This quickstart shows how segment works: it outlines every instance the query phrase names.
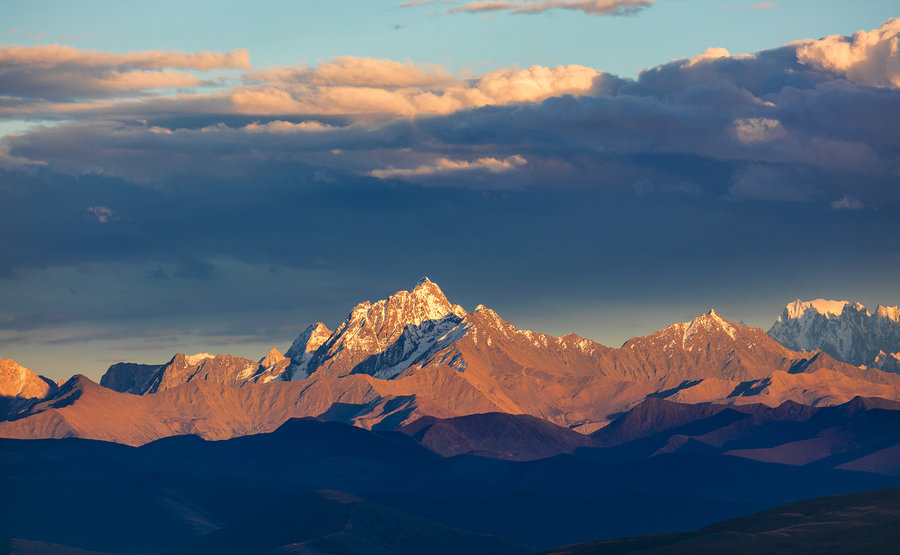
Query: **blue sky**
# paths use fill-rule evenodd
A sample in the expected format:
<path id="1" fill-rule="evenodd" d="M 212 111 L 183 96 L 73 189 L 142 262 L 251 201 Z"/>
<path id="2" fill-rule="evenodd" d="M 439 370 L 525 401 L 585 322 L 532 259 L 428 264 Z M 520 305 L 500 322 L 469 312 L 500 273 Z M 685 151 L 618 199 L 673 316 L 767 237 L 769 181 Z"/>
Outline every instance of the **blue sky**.
<path id="1" fill-rule="evenodd" d="M 537 15 L 444 13 L 465 2 L 438 2 L 404 9 L 399 1 L 369 0 L 319 2 L 311 0 L 189 2 L 174 0 L 152 2 L 11 0 L 0 5 L 0 19 L 6 28 L 0 44 L 35 44 L 65 41 L 77 47 L 114 52 L 155 49 L 230 51 L 237 48 L 249 48 L 254 66 L 286 65 L 302 61 L 312 65 L 340 54 L 442 64 L 455 69 L 469 68 L 480 71 L 513 64 L 520 66 L 582 64 L 622 76 L 634 77 L 638 71 L 675 58 L 695 56 L 709 47 L 723 47 L 734 53 L 751 53 L 795 40 L 870 29 L 897 15 L 896 4 L 888 0 L 868 0 L 864 3 L 791 0 L 768 2 L 729 0 L 662 0 L 632 16 L 591 16 L 580 12 L 557 10 Z"/>
<path id="2" fill-rule="evenodd" d="M 574 0 L 569 7 L 522 15 L 505 9 L 465 14 L 466 2 L 435 2 L 402 8 L 398 2 L 82 2 L 3 2 L 0 17 L 0 161 L 0 355 L 59 380 L 79 371 L 95 379 L 114 361 L 163 362 L 177 352 L 220 351 L 259 359 L 272 345 L 283 349 L 312 321 L 335 326 L 357 302 L 384 297 L 428 275 L 467 310 L 482 302 L 518 326 L 561 335 L 571 331 L 613 346 L 713 308 L 732 320 L 768 328 L 790 299 L 819 297 L 858 300 L 869 306 L 900 303 L 900 56 L 896 7 L 886 2 L 847 3 L 660 0 Z M 595 15 L 611 2 L 633 8 L 630 15 Z M 544 3 L 492 4 L 534 10 Z"/>

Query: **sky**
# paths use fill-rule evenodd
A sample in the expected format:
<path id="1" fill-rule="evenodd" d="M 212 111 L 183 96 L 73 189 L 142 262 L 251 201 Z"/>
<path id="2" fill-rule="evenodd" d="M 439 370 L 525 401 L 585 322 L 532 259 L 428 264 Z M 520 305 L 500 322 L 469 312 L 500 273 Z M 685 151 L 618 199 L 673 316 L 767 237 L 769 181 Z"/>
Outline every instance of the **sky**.
<path id="1" fill-rule="evenodd" d="M 214 352 L 261 358 L 272 346 L 284 350 L 306 325 L 320 320 L 333 329 L 359 301 L 381 299 L 427 275 L 464 309 L 483 303 L 520 328 L 561 335 L 571 332 L 614 346 L 714 308 L 729 320 L 767 328 L 793 298 L 852 299 L 871 307 L 900 304 L 900 21 L 895 2 L 636 0 L 438 1 L 84 2 L 9 0 L 0 8 L 0 193 L 0 354 L 58 381 L 80 372 L 96 380 L 115 361 L 165 363 L 174 353 Z"/>

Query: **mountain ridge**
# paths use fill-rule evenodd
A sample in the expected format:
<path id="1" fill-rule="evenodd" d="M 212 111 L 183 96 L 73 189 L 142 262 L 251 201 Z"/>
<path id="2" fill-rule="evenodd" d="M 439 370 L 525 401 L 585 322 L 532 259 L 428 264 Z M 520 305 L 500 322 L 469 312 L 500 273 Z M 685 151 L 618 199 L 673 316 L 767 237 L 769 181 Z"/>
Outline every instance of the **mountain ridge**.
<path id="1" fill-rule="evenodd" d="M 269 430 L 291 417 L 320 417 L 374 429 L 395 429 L 425 416 L 449 418 L 488 413 L 526 414 L 583 433 L 591 433 L 650 397 L 686 403 L 765 404 L 776 407 L 788 400 L 811 406 L 843 404 L 858 395 L 900 400 L 900 375 L 845 364 L 820 351 L 794 351 L 782 346 L 763 330 L 728 321 L 714 310 L 612 348 L 572 334 L 558 337 L 517 328 L 481 304 L 470 313 L 449 301 L 437 285 L 424 277 L 411 291 L 400 291 L 380 301 L 359 303 L 333 332 L 319 322 L 305 329 L 284 355 L 274 349 L 258 361 L 223 354 L 177 354 L 164 365 L 114 364 L 101 380 L 106 392 L 78 379 L 80 394 L 61 393 L 25 407 L 13 407 L 0 424 L 0 434 L 18 437 L 58 437 L 68 434 L 114 440 L 135 444 L 166 435 L 200 433 L 215 439 Z M 105 424 L 112 416 L 106 403 L 146 423 L 140 432 L 118 422 Z M 107 417 L 92 423 L 91 410 Z M 106 433 L 104 424 L 117 431 Z"/>

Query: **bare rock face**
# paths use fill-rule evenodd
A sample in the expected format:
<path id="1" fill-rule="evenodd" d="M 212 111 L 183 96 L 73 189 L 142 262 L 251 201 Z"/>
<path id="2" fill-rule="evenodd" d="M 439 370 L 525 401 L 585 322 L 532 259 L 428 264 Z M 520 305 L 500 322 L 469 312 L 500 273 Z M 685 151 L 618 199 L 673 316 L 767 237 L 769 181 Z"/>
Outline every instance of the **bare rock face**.
<path id="1" fill-rule="evenodd" d="M 273 348 L 269 353 L 258 362 L 246 358 L 229 355 L 201 353 L 191 355 L 177 354 L 168 363 L 157 365 L 147 365 L 131 363 L 119 363 L 110 367 L 101 379 L 100 385 L 121 392 L 141 395 L 163 391 L 194 381 L 207 381 L 232 386 L 239 386 L 251 383 L 262 383 L 284 380 L 289 371 L 291 360 Z"/>
<path id="2" fill-rule="evenodd" d="M 166 365 L 156 365 L 122 362 L 110 366 L 106 373 L 101 378 L 100 385 L 121 392 L 141 395 L 148 392 L 163 370 Z"/>
<path id="3" fill-rule="evenodd" d="M 56 391 L 57 387 L 53 381 L 43 377 L 9 359 L 0 359 L 0 396 L 6 397 L 29 398 L 44 398 Z"/>
<path id="4" fill-rule="evenodd" d="M 821 350 L 837 359 L 851 364 L 869 366 L 900 374 L 900 308 L 879 305 L 873 315 L 861 303 L 818 299 L 804 302 L 799 299 L 788 304 L 767 333 L 787 347 L 793 349 L 816 349 Z"/>

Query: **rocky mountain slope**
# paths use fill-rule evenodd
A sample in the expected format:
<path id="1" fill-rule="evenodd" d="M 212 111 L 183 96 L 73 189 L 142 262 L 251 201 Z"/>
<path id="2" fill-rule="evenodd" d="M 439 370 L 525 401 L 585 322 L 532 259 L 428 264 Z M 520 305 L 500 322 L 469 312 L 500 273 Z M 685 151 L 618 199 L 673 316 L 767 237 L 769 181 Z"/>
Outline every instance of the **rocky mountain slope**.
<path id="1" fill-rule="evenodd" d="M 878 306 L 873 315 L 860 303 L 819 299 L 808 301 L 797 300 L 789 304 L 767 333 L 790 349 L 819 349 L 839 360 L 856 365 L 865 365 L 900 374 L 900 309 L 896 306 Z"/>
<path id="2" fill-rule="evenodd" d="M 39 375 L 9 359 L 0 359 L 0 397 L 11 397 L 24 399 L 43 398 L 55 392 L 57 388 L 56 384 L 51 380 Z"/>

